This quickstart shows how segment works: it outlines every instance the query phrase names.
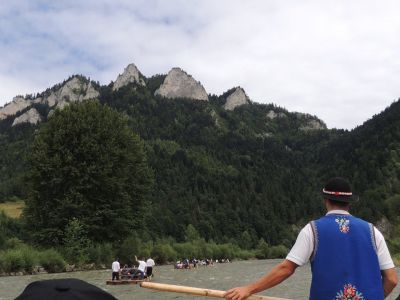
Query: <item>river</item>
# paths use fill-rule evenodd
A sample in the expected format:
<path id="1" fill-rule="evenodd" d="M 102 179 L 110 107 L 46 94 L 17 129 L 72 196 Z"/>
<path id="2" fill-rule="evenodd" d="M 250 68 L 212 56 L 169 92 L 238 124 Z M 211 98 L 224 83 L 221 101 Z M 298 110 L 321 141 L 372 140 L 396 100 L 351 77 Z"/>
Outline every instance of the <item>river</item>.
<path id="1" fill-rule="evenodd" d="M 191 270 L 174 270 L 172 266 L 155 266 L 155 276 L 153 281 L 156 282 L 190 286 L 203 288 L 223 290 L 250 282 L 260 277 L 281 260 L 252 260 L 250 261 L 241 261 L 223 264 L 219 264 L 209 267 L 201 267 Z M 188 299 L 216 299 L 210 298 L 173 293 L 156 291 L 141 288 L 137 285 L 106 286 L 105 281 L 110 279 L 111 272 L 106 270 L 101 271 L 89 271 L 68 273 L 48 274 L 33 275 L 10 277 L 0 277 L 0 300 L 6 300 L 13 299 L 20 294 L 29 283 L 38 280 L 65 278 L 78 278 L 95 285 L 109 292 L 117 298 L 122 300 L 141 299 L 178 299 L 183 300 Z M 293 299 L 308 299 L 308 295 L 311 277 L 309 265 L 297 269 L 294 275 L 279 285 L 260 294 L 271 296 Z M 387 299 L 394 300 L 400 292 L 400 288 L 396 287 L 395 291 Z"/>

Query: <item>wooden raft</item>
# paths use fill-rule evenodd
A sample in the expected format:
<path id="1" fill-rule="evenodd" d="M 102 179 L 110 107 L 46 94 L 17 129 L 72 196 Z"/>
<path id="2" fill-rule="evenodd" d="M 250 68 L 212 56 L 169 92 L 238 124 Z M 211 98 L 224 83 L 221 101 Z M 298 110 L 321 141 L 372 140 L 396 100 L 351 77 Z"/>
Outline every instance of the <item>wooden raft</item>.
<path id="1" fill-rule="evenodd" d="M 136 284 L 141 283 L 149 280 L 145 279 L 141 279 L 143 280 L 107 280 L 106 283 L 108 285 L 121 285 Z"/>

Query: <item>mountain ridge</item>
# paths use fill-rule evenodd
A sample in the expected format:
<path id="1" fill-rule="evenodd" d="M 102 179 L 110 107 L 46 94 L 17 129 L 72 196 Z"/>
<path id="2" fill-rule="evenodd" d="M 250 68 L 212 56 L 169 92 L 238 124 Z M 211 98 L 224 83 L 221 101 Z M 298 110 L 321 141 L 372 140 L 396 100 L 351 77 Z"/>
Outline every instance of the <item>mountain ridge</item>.
<path id="1" fill-rule="evenodd" d="M 0 120 L 14 116 L 19 117 L 21 112 L 34 104 L 46 104 L 51 108 L 62 108 L 70 102 L 80 101 L 99 98 L 99 91 L 101 86 L 97 83 L 81 75 L 73 75 L 61 83 L 57 83 L 47 90 L 37 94 L 36 97 L 30 96 L 17 96 L 9 103 L 0 108 Z M 205 90 L 203 86 L 190 75 L 180 68 L 172 68 L 166 76 L 160 86 L 155 90 L 154 95 L 175 99 L 175 98 L 208 101 L 210 96 Z M 110 83 L 114 92 L 130 84 L 137 84 L 145 87 L 147 78 L 142 74 L 135 64 L 131 63 L 124 69 L 123 73 L 119 74 L 114 82 Z M 250 99 L 242 87 L 235 87 L 227 92 L 223 93 L 220 97 L 226 97 L 222 107 L 227 110 L 233 110 L 243 105 L 247 105 L 251 103 Z M 327 128 L 324 122 L 313 116 L 316 120 L 315 124 L 320 124 L 317 126 L 304 126 L 305 130 L 312 129 Z M 47 119 L 48 115 L 37 118 L 22 118 L 23 122 L 35 124 L 39 121 Z M 13 126 L 21 123 L 21 121 L 17 121 Z"/>

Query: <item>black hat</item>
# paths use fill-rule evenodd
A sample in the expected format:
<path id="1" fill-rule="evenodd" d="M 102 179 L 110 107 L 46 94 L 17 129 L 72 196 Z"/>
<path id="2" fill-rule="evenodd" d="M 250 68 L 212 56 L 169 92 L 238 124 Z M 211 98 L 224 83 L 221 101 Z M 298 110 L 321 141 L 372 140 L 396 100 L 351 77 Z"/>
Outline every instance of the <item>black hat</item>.
<path id="1" fill-rule="evenodd" d="M 54 299 L 61 300 L 73 299 L 86 300 L 94 299 L 103 300 L 117 300 L 114 296 L 95 286 L 79 279 L 70 278 L 68 279 L 56 279 L 31 282 L 15 300 L 36 300 L 43 299 L 50 300 Z"/>
<path id="2" fill-rule="evenodd" d="M 345 202 L 350 202 L 354 201 L 355 198 L 353 194 L 349 183 L 344 179 L 340 177 L 334 177 L 336 178 L 331 178 L 326 184 L 322 191 L 322 192 L 324 199 L 328 199 L 336 201 Z"/>

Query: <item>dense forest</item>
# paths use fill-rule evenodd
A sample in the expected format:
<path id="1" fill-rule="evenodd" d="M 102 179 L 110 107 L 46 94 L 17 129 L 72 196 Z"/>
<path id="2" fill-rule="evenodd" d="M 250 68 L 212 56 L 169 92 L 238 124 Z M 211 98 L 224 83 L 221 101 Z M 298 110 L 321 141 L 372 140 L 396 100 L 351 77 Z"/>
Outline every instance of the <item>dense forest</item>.
<path id="1" fill-rule="evenodd" d="M 123 116 L 132 132 L 138 135 L 143 143 L 147 163 L 152 175 L 152 184 L 146 196 L 146 216 L 136 228 L 135 239 L 139 235 L 154 241 L 171 238 L 178 243 L 188 242 L 188 230 L 207 243 L 231 244 L 246 249 L 260 248 L 260 243 L 290 247 L 301 227 L 311 219 L 319 216 L 324 211 L 320 190 L 327 179 L 333 176 L 343 176 L 349 180 L 360 199 L 352 208 L 355 214 L 377 224 L 387 219 L 390 225 L 385 233 L 391 240 L 390 245 L 395 252 L 400 252 L 399 227 L 400 222 L 396 213 L 400 207 L 400 101 L 395 102 L 385 110 L 351 131 L 336 129 L 308 129 L 307 124 L 313 120 L 319 120 L 313 116 L 291 112 L 275 104 L 260 104 L 253 101 L 230 112 L 222 107 L 231 91 L 219 96 L 210 94 L 209 101 L 196 101 L 189 99 L 169 99 L 154 95 L 154 91 L 159 87 L 165 76 L 158 75 L 147 79 L 145 86 L 133 83 L 114 91 L 111 86 L 98 86 L 100 93 L 98 102 Z M 32 146 L 36 135 L 47 122 L 36 125 L 23 124 L 11 127 L 12 120 L 8 118 L 0 122 L 0 201 L 27 200 L 33 189 L 27 182 L 32 165 Z M 14 230 L 22 240 L 28 239 L 22 228 L 24 224 L 17 224 Z M 38 109 L 44 114 L 49 111 L 48 107 L 38 105 Z M 128 235 L 120 234 L 120 240 L 125 241 Z M 100 242 L 108 243 L 113 241 L 106 239 Z M 269 117 L 272 111 L 275 117 Z"/>

